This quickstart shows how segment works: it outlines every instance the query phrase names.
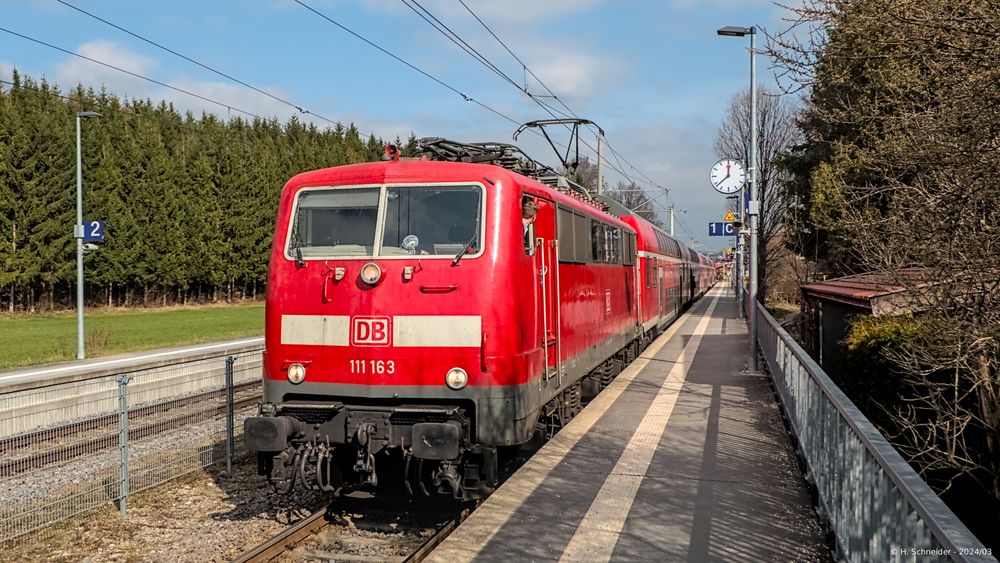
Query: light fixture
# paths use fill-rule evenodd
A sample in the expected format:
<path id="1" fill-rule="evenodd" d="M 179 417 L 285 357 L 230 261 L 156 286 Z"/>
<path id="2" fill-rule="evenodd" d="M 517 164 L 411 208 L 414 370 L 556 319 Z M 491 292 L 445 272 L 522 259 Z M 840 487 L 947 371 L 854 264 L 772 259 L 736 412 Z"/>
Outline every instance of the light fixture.
<path id="1" fill-rule="evenodd" d="M 445 380 L 448 387 L 454 390 L 459 390 L 465 387 L 468 382 L 468 376 L 465 370 L 458 367 L 454 367 L 447 372 Z"/>
<path id="2" fill-rule="evenodd" d="M 289 365 L 287 371 L 286 376 L 289 382 L 296 385 L 301 383 L 305 380 L 306 374 L 306 370 L 305 366 L 299 363 L 294 363 Z"/>
<path id="3" fill-rule="evenodd" d="M 361 279 L 366 283 L 373 286 L 378 283 L 382 275 L 382 270 L 375 262 L 369 262 L 362 267 L 360 275 Z"/>
<path id="4" fill-rule="evenodd" d="M 753 26 L 749 28 L 737 26 L 727 26 L 717 30 L 717 35 L 741 37 L 750 34 L 754 34 L 756 30 Z"/>

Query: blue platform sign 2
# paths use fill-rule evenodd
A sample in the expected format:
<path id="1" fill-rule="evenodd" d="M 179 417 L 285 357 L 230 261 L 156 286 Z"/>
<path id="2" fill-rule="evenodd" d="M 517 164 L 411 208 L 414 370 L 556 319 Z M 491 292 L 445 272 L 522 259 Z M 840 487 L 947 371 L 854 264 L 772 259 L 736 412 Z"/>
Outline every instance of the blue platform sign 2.
<path id="1" fill-rule="evenodd" d="M 723 222 L 709 222 L 709 236 L 734 236 L 736 233 L 733 223 Z"/>
<path id="2" fill-rule="evenodd" d="M 105 238 L 105 225 L 104 221 L 94 220 L 84 220 L 84 229 L 83 242 L 104 242 Z"/>

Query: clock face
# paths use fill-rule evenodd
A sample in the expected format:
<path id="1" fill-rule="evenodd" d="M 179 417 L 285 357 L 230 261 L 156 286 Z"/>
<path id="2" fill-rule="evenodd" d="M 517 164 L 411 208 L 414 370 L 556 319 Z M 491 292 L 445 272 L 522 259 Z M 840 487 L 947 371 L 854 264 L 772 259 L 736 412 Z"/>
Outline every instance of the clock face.
<path id="1" fill-rule="evenodd" d="M 726 194 L 731 194 L 737 192 L 744 186 L 746 179 L 746 175 L 743 166 L 737 161 L 730 159 L 724 159 L 719 161 L 712 167 L 710 175 L 710 180 L 714 188 L 721 193 Z"/>

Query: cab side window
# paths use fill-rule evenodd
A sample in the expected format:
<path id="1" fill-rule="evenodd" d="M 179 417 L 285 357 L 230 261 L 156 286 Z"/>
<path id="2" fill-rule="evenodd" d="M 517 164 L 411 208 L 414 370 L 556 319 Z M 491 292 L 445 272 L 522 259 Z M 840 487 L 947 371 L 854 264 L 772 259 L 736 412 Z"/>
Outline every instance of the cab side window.
<path id="1" fill-rule="evenodd" d="M 534 224 L 537 214 L 537 204 L 534 199 L 528 196 L 522 196 L 522 224 L 524 248 L 526 255 L 532 256 L 535 252 L 535 231 Z"/>

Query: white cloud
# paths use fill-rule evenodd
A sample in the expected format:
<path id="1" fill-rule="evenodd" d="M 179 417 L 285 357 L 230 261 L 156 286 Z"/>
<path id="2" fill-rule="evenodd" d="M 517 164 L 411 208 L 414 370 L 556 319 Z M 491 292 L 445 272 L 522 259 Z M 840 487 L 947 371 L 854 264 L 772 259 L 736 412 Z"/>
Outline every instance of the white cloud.
<path id="1" fill-rule="evenodd" d="M 224 118 L 241 115 L 252 120 L 252 116 L 243 115 L 240 110 L 270 119 L 276 115 L 282 122 L 298 111 L 281 102 L 238 85 L 211 81 L 200 81 L 186 77 L 180 77 L 166 82 L 170 86 L 212 100 L 228 104 L 228 108 L 172 89 L 160 87 L 151 95 L 154 100 L 164 99 L 172 103 L 181 111 L 192 111 L 197 115 L 204 111 L 218 115 Z M 284 97 L 288 95 L 274 88 L 261 88 L 278 97 Z"/>
<path id="2" fill-rule="evenodd" d="M 397 136 L 404 144 L 412 132 L 421 136 L 420 130 L 413 124 L 398 120 L 389 120 L 377 115 L 362 113 L 349 112 L 326 117 L 333 119 L 347 126 L 353 123 L 362 135 L 372 134 L 388 142 L 394 141 Z M 323 122 L 316 125 L 325 126 L 330 124 Z M 424 136 L 430 136 L 425 131 Z"/>
<path id="3" fill-rule="evenodd" d="M 531 65 L 532 70 L 545 84 L 566 101 L 587 99 L 605 94 L 626 78 L 630 68 L 625 62 L 609 57 L 587 53 L 583 47 L 566 46 L 561 49 L 533 49 L 530 58 L 534 61 Z M 541 86 L 536 86 L 537 93 L 545 94 Z M 529 80 L 529 90 L 534 89 L 530 86 L 535 81 Z"/>
<path id="4" fill-rule="evenodd" d="M 521 88 L 526 84 L 530 93 L 543 96 L 548 95 L 545 85 L 566 101 L 585 101 L 612 91 L 629 77 L 632 67 L 631 63 L 621 58 L 605 54 L 585 37 L 570 33 L 542 33 L 528 26 L 512 26 L 506 29 L 491 26 L 505 43 L 526 65 L 532 76 L 492 37 L 476 22 L 458 22 L 442 17 L 458 34 L 503 71 Z M 428 41 L 428 46 L 439 54 L 428 54 L 417 64 L 436 74 L 447 73 L 457 68 L 484 73 L 483 83 L 469 82 L 468 75 L 455 77 L 459 85 L 469 85 L 481 92 L 484 87 L 498 86 L 514 94 L 509 84 L 501 82 L 468 56 L 460 52 L 429 27 L 417 27 Z M 543 111 L 523 98 L 518 108 L 530 107 L 535 112 Z M 559 107 L 558 102 L 547 100 Z"/>
<path id="5" fill-rule="evenodd" d="M 97 87 L 104 85 L 110 90 L 121 96 L 146 97 L 152 89 L 152 84 L 142 79 L 91 61 L 77 57 L 73 57 L 55 65 L 55 79 L 63 87 L 68 89 L 80 84 Z M 156 60 L 131 51 L 121 45 L 111 41 L 90 41 L 77 48 L 76 53 L 138 75 L 149 76 L 157 71 L 159 64 Z"/>
<path id="6" fill-rule="evenodd" d="M 4 60 L 0 60 L 0 79 L 7 81 L 10 81 L 12 74 L 16 67 L 14 64 Z"/>
<path id="7" fill-rule="evenodd" d="M 240 110 L 269 119 L 275 116 L 283 122 L 296 113 L 304 121 L 312 121 L 322 128 L 330 124 L 325 121 L 300 114 L 296 110 L 280 101 L 238 85 L 214 81 L 202 81 L 183 75 L 168 77 L 161 76 L 159 61 L 135 52 L 119 44 L 109 41 L 92 41 L 82 45 L 75 51 L 79 54 L 129 72 L 155 80 L 160 84 L 78 57 L 69 58 L 55 65 L 55 79 L 64 90 L 72 89 L 78 84 L 97 90 L 104 88 L 121 98 L 151 99 L 155 104 L 164 99 L 182 113 L 190 111 L 199 117 L 204 111 L 225 118 L 243 115 Z M 291 95 L 276 88 L 261 87 L 276 97 L 289 99 Z M 225 105 L 214 103 L 210 100 L 218 101 Z"/>

